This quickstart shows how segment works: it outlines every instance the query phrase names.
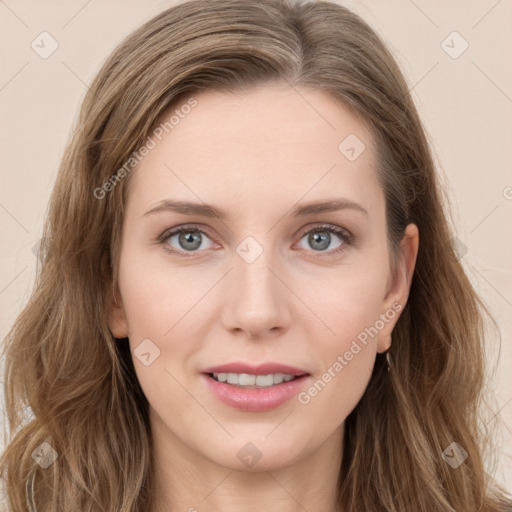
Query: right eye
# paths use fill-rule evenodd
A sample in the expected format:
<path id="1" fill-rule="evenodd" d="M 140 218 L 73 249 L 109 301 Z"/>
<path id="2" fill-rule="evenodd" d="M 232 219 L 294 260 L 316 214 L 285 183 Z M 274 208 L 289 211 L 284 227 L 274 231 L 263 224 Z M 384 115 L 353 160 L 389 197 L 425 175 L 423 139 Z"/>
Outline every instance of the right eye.
<path id="1" fill-rule="evenodd" d="M 201 251 L 212 247 L 205 247 L 206 239 L 210 240 L 209 236 L 202 230 L 193 226 L 182 226 L 177 228 L 165 231 L 159 238 L 158 240 L 163 246 L 166 251 L 186 257 L 192 254 L 186 254 L 188 253 L 203 252 Z"/>

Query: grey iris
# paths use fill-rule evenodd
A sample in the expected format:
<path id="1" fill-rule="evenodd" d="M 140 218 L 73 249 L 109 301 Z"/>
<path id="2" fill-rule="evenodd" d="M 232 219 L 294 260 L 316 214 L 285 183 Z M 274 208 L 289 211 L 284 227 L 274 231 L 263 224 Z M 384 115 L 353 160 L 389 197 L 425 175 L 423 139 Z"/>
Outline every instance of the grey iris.
<path id="1" fill-rule="evenodd" d="M 201 244 L 201 236 L 197 232 L 191 231 L 188 231 L 179 233 L 179 240 L 180 246 L 187 250 L 194 250 L 199 248 Z M 192 245 L 186 245 L 190 243 Z"/>
<path id="2" fill-rule="evenodd" d="M 319 243 L 318 250 L 324 250 L 329 246 L 331 238 L 329 233 L 325 232 L 321 232 L 317 231 L 318 232 L 313 232 L 309 234 L 308 238 L 308 242 L 310 243 L 313 248 L 315 248 L 315 244 Z"/>

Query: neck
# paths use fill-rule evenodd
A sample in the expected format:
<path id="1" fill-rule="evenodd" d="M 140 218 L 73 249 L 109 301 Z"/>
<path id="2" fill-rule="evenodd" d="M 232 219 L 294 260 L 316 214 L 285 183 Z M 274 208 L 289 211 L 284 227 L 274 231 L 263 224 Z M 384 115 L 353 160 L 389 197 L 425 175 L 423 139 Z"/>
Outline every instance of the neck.
<path id="1" fill-rule="evenodd" d="M 152 425 L 154 451 L 153 455 L 154 475 L 152 512 L 233 512 L 243 510 L 247 512 L 294 512 L 306 510 L 310 512 L 339 512 L 338 501 L 338 480 L 341 462 L 342 439 L 343 425 L 330 436 L 325 443 L 294 462 L 285 466 L 278 464 L 264 466 L 262 459 L 255 467 L 244 471 L 217 464 L 181 442 L 159 421 L 155 420 Z"/>

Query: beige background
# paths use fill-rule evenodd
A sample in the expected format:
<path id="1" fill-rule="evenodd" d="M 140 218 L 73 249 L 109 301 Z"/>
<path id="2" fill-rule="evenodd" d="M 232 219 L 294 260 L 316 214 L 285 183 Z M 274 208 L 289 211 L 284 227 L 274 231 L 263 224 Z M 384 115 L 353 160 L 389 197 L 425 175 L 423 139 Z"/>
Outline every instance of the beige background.
<path id="1" fill-rule="evenodd" d="M 512 141 L 512 33 L 510 26 L 512 3 L 506 0 L 428 1 L 424 0 L 368 1 L 342 2 L 365 18 L 386 40 L 402 65 L 432 141 L 450 199 L 463 262 L 476 286 L 499 322 L 502 334 L 502 348 L 492 385 L 497 401 L 493 422 L 502 424 L 502 458 L 497 475 L 498 480 L 512 490 L 512 340 L 512 238 L 510 234 L 512 207 L 511 145 Z M 134 28 L 171 5 L 172 1 L 112 0 L 56 0 L 41 2 L 34 0 L 0 1 L 1 66 L 0 73 L 1 143 L 0 232 L 2 250 L 0 257 L 0 339 L 4 336 L 29 295 L 35 274 L 36 262 L 33 248 L 40 237 L 43 218 L 60 158 L 79 105 L 92 78 L 115 45 Z M 45 60 L 30 46 L 46 37 L 45 49 L 50 48 L 50 36 L 39 36 L 45 30 L 58 42 L 58 49 Z M 464 47 L 466 41 L 469 46 L 465 52 L 453 59 Z"/>

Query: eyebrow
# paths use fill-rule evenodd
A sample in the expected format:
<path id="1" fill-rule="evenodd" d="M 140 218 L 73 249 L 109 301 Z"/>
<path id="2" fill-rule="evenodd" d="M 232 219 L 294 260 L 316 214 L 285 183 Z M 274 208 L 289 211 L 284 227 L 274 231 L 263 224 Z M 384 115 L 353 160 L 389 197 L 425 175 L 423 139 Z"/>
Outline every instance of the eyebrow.
<path id="1" fill-rule="evenodd" d="M 227 212 L 220 208 L 204 203 L 199 203 L 184 201 L 178 201 L 167 199 L 161 201 L 154 207 L 147 211 L 143 216 L 145 217 L 157 213 L 170 211 L 186 215 L 197 215 L 211 218 L 216 217 L 221 220 L 225 220 L 229 217 Z M 291 215 L 301 217 L 313 214 L 323 213 L 344 210 L 351 210 L 356 211 L 368 216 L 368 211 L 361 205 L 351 200 L 342 198 L 312 202 L 298 206 L 292 210 Z"/>

